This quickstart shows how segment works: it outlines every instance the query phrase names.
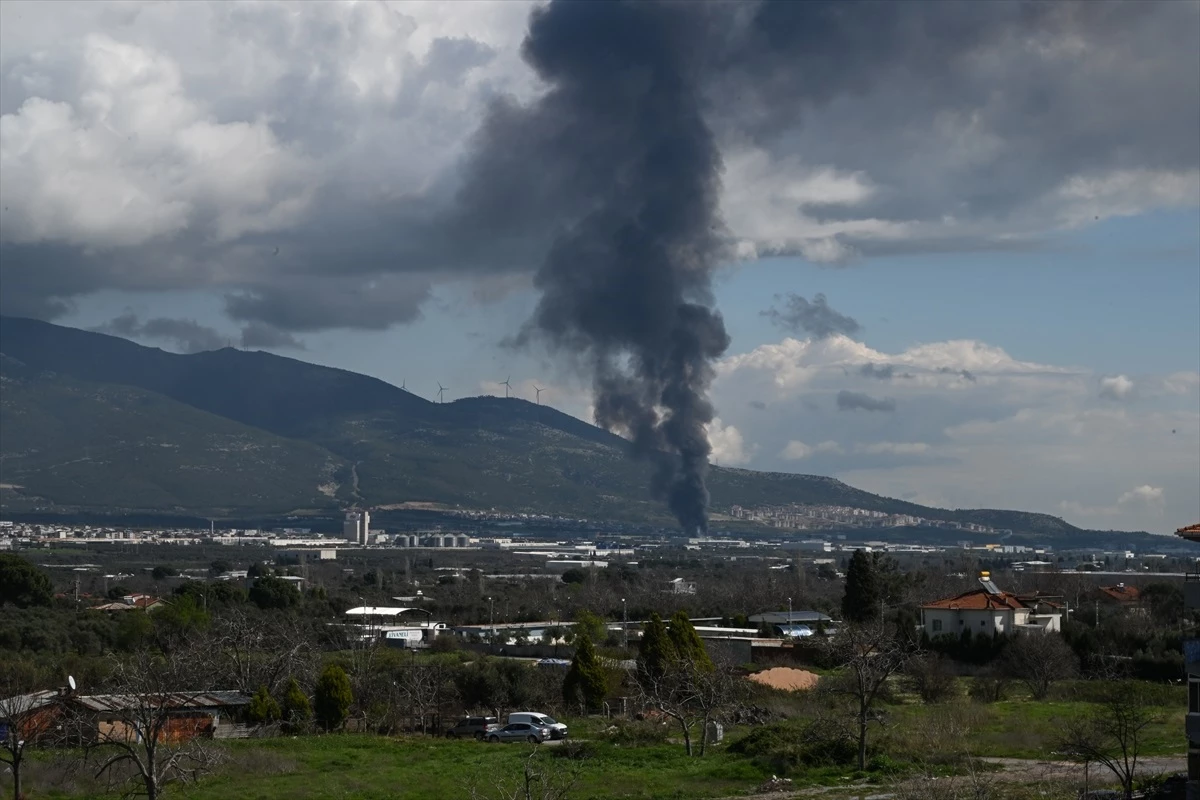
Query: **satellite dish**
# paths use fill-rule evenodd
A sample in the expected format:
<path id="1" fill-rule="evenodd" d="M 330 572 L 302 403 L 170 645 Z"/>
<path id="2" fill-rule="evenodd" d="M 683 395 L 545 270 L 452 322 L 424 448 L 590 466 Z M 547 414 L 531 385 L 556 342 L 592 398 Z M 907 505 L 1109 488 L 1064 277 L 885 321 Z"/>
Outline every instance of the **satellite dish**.
<path id="1" fill-rule="evenodd" d="M 68 685 L 72 691 L 76 690 L 77 686 L 76 682 L 73 676 L 68 675 Z"/>

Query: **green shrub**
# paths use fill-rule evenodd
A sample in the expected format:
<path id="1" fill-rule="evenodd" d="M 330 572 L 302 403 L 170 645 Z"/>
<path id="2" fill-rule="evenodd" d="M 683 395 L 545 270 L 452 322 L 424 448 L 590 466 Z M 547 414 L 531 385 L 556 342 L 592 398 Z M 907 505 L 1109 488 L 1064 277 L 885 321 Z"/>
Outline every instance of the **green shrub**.
<path id="1" fill-rule="evenodd" d="M 614 744 L 628 746 L 645 746 L 666 743 L 672 727 L 664 724 L 647 720 L 633 720 L 619 723 L 607 735 Z"/>
<path id="2" fill-rule="evenodd" d="M 552 751 L 554 757 L 578 761 L 588 760 L 598 756 L 598 746 L 594 741 L 586 740 L 568 740 Z"/>
<path id="3" fill-rule="evenodd" d="M 781 776 L 787 776 L 802 768 L 853 765 L 857 759 L 857 741 L 847 729 L 830 720 L 816 719 L 798 728 L 794 724 L 777 723 L 757 728 L 741 739 L 729 745 L 728 752 L 746 757 L 756 766 L 766 772 Z"/>
<path id="4" fill-rule="evenodd" d="M 329 664 L 322 672 L 315 687 L 314 711 L 317 722 L 327 731 L 341 728 L 347 717 L 353 698 L 349 677 L 341 667 Z"/>
<path id="5" fill-rule="evenodd" d="M 249 705 L 247 715 L 251 722 L 262 724 L 276 721 L 281 717 L 281 710 L 279 704 L 269 693 L 265 685 L 260 685 Z"/>

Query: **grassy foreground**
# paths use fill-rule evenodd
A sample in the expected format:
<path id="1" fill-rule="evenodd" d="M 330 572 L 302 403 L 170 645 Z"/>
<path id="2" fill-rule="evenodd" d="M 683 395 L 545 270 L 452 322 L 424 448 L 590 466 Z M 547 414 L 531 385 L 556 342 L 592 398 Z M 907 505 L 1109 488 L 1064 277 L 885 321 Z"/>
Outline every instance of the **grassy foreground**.
<path id="1" fill-rule="evenodd" d="M 511 785 L 522 773 L 523 761 L 530 751 L 526 745 L 501 745 L 414 738 L 385 738 L 368 735 L 338 735 L 230 743 L 230 760 L 214 775 L 195 787 L 175 787 L 170 796 L 195 800 L 224 800 L 233 796 L 247 800 L 283 800 L 287 798 L 343 798 L 347 800 L 412 799 L 466 797 L 473 782 L 485 793 L 503 779 Z M 687 759 L 681 747 L 666 745 L 627 747 L 600 744 L 592 749 L 592 757 L 579 762 L 556 756 L 557 747 L 546 748 L 539 755 L 541 766 L 553 770 L 579 768 L 579 778 L 571 798 L 638 798 L 642 800 L 719 797 L 745 793 L 762 782 L 763 773 L 745 761 L 723 753 L 714 753 L 703 759 Z"/>
<path id="2" fill-rule="evenodd" d="M 714 746 L 705 758 L 687 758 L 680 743 L 606 741 L 600 718 L 568 720 L 588 758 L 568 759 L 568 747 L 542 747 L 538 766 L 553 773 L 579 772 L 570 800 L 654 800 L 731 797 L 750 793 L 774 772 L 792 778 L 796 787 L 822 785 L 848 790 L 853 785 L 885 785 L 933 767 L 942 775 L 956 773 L 964 756 L 1057 759 L 1056 743 L 1064 721 L 1090 713 L 1092 704 L 1077 698 L 1076 686 L 1065 685 L 1059 699 L 1036 701 L 1024 697 L 991 704 L 975 703 L 962 696 L 941 704 L 923 704 L 905 695 L 882 707 L 888 722 L 872 730 L 872 750 L 879 755 L 873 772 L 859 773 L 851 766 L 809 766 L 769 753 L 739 755 Z M 472 784 L 480 788 L 482 797 L 494 796 L 497 781 L 513 785 L 522 773 L 527 745 L 496 745 L 413 736 L 390 738 L 371 735 L 347 734 L 223 742 L 226 758 L 214 773 L 193 786 L 171 785 L 166 797 L 190 800 L 325 798 L 367 800 L 469 797 Z M 85 771 L 71 765 L 71 754 L 37 750 L 28 766 L 26 788 L 29 797 L 108 800 L 121 794 L 91 780 Z M 1142 736 L 1142 756 L 1178 755 L 1186 751 L 1183 721 L 1187 694 L 1179 687 L 1162 687 L 1156 721 Z M 780 711 L 793 719 L 775 725 L 784 741 L 794 741 L 813 713 L 801 696 L 779 694 Z M 752 729 L 729 730 L 725 745 L 738 741 Z M 0 773 L 0 794 L 11 793 L 11 782 Z"/>

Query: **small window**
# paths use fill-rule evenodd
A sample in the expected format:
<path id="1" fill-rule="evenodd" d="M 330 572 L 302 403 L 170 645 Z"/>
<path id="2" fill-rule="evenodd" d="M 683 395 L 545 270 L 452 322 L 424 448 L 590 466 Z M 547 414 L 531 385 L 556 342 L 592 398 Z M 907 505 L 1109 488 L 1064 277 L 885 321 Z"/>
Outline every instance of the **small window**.
<path id="1" fill-rule="evenodd" d="M 981 620 L 980 622 L 980 626 L 983 627 L 987 626 L 986 625 L 986 620 Z"/>
<path id="2" fill-rule="evenodd" d="M 943 628 L 942 620 L 938 619 L 934 619 L 932 624 L 932 628 L 934 632 L 941 632 Z"/>

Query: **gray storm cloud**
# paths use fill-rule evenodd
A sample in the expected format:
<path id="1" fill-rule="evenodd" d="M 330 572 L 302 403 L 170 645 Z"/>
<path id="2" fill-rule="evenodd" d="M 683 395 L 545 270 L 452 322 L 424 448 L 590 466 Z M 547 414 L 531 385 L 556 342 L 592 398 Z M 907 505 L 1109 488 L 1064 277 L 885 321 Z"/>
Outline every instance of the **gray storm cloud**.
<path id="1" fill-rule="evenodd" d="M 306 344 L 288 332 L 260 323 L 252 323 L 242 328 L 240 336 L 241 347 L 249 349 L 255 349 L 259 348 L 272 350 L 281 349 L 306 350 Z"/>
<path id="2" fill-rule="evenodd" d="M 882 380 L 891 380 L 895 373 L 895 369 L 893 365 L 877 365 L 873 363 L 866 363 L 861 366 L 859 372 L 861 376 Z"/>
<path id="3" fill-rule="evenodd" d="M 431 21 L 372 4 L 234 4 L 197 2 L 126 13 L 121 7 L 2 4 L 0 72 L 4 180 L 0 186 L 0 311 L 50 318 L 68 311 L 72 299 L 102 290 L 198 290 L 227 296 L 231 316 L 288 330 L 378 327 L 410 321 L 438 282 L 535 272 L 562 231 L 576 224 L 611 179 L 598 159 L 555 164 L 547 146 L 561 131 L 522 128 L 526 97 L 542 92 L 546 82 L 517 66 L 514 45 L 526 8 L 505 2 L 487 12 L 500 21 L 457 35 L 439 28 L 427 45 L 417 45 Z M 1194 3 L 965 2 L 756 3 L 658 4 L 671 47 L 686 54 L 680 68 L 725 163 L 722 240 L 751 242 L 759 253 L 794 252 L 812 258 L 1036 246 L 1041 234 L 1102 216 L 1194 202 L 1200 163 L 1200 6 Z M 478 157 L 508 126 L 525 130 L 504 159 Z M 599 130 L 574 129 L 582 150 L 602 147 Z M 69 171 L 77 188 L 67 195 L 53 191 Z M 376 306 L 358 315 L 353 307 L 367 292 Z M 641 12 L 637 4 L 614 3 L 614 13 Z M 616 86 L 635 65 L 613 73 Z"/>
<path id="4" fill-rule="evenodd" d="M 839 411 L 852 411 L 861 410 L 871 412 L 894 412 L 896 408 L 896 402 L 892 397 L 876 398 L 864 393 L 847 390 L 840 390 L 836 396 L 836 404 Z"/>
<path id="5" fill-rule="evenodd" d="M 194 353 L 219 349 L 228 345 L 228 341 L 212 328 L 201 324 L 194 320 L 157 317 L 141 322 L 133 312 L 128 312 L 94 329 L 99 332 L 112 334 L 127 338 L 153 340 L 172 344 L 176 350 L 186 353 Z"/>

